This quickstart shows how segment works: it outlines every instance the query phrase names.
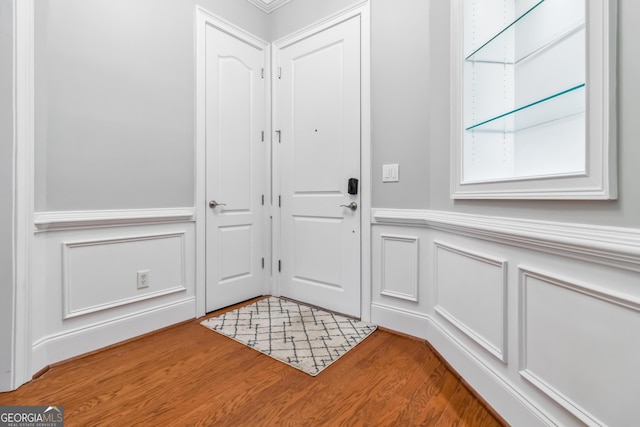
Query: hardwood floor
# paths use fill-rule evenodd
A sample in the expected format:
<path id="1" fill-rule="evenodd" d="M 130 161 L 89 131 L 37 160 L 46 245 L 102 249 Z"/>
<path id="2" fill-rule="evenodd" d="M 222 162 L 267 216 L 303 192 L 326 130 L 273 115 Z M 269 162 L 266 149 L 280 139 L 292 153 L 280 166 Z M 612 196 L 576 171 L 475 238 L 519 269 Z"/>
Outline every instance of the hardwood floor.
<path id="1" fill-rule="evenodd" d="M 446 366 L 425 342 L 379 330 L 314 378 L 207 329 L 199 324 L 200 318 L 85 356 L 55 365 L 39 377 L 10 393 L 0 393 L 0 405 L 64 405 L 66 426 L 138 425 L 293 426 L 336 426 L 340 425 L 399 426 L 497 426 L 501 425 Z"/>

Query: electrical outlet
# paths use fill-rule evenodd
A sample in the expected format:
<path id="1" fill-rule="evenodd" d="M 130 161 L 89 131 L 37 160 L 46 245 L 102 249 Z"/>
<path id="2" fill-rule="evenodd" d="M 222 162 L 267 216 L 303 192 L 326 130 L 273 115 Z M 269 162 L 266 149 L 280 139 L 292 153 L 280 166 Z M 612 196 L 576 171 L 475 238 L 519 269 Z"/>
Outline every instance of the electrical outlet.
<path id="1" fill-rule="evenodd" d="M 150 271 L 148 270 L 142 270 L 137 272 L 137 288 L 139 289 L 148 288 L 150 285 Z"/>

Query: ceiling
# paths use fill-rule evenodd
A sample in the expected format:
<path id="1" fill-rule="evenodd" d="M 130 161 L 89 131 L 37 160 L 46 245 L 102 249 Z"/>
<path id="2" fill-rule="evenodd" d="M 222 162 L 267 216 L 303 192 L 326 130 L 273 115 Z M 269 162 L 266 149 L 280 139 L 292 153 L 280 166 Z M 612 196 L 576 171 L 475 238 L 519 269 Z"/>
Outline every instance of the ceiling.
<path id="1" fill-rule="evenodd" d="M 253 4 L 265 12 L 269 13 L 273 11 L 283 5 L 289 2 L 291 0 L 249 0 L 249 2 Z"/>

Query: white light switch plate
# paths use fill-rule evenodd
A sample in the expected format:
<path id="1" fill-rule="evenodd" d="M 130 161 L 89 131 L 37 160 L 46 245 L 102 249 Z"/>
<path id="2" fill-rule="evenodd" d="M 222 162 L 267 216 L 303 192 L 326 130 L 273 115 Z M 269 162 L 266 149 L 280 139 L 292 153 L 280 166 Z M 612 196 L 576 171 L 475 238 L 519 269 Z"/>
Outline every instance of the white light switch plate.
<path id="1" fill-rule="evenodd" d="M 383 182 L 398 182 L 399 180 L 399 168 L 398 164 L 386 164 L 384 165 L 383 166 Z"/>

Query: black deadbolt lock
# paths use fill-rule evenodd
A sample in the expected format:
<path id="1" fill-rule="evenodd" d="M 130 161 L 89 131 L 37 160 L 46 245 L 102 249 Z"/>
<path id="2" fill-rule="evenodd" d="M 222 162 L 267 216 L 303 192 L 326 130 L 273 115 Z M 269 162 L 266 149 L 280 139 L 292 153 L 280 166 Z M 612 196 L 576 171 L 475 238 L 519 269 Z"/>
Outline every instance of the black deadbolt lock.
<path id="1" fill-rule="evenodd" d="M 350 178 L 348 181 L 348 194 L 355 195 L 359 194 L 358 193 L 358 179 L 354 178 Z"/>

